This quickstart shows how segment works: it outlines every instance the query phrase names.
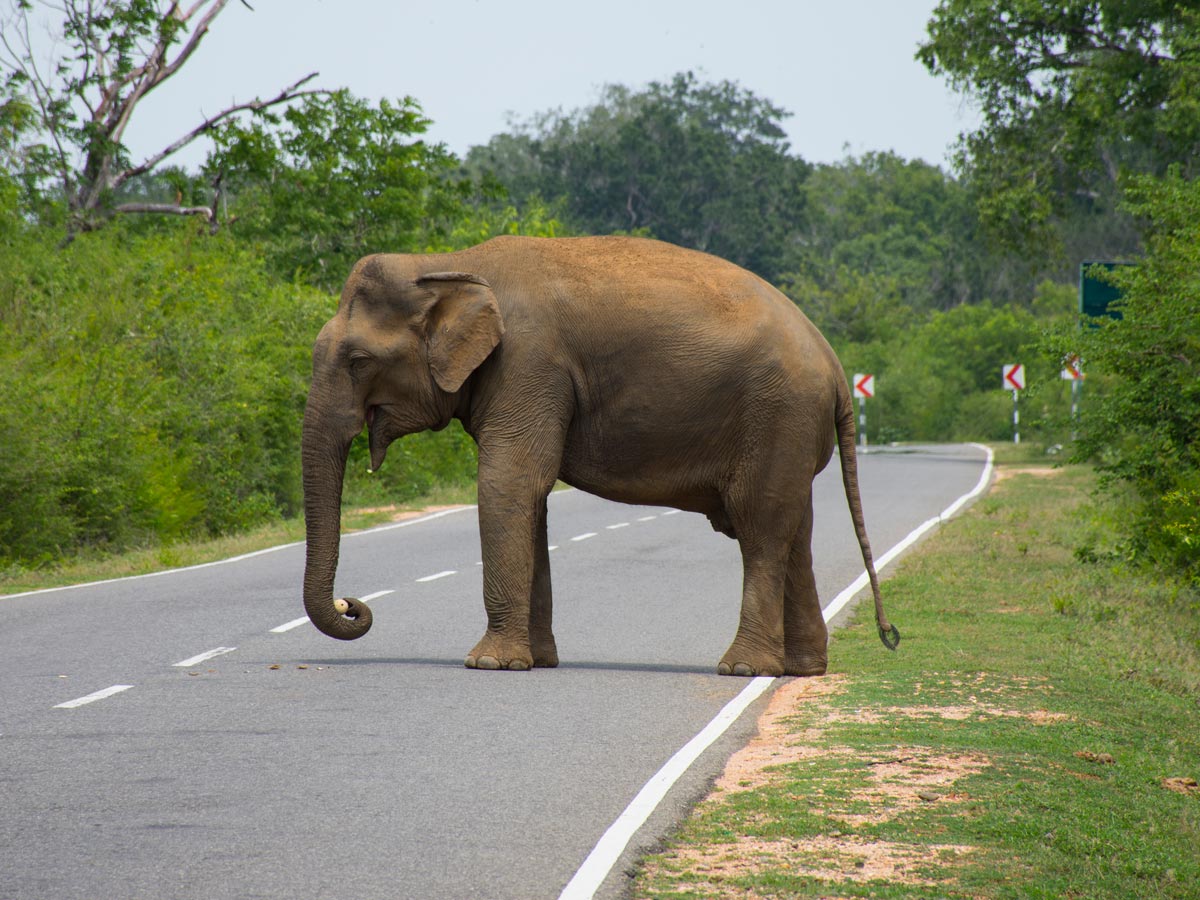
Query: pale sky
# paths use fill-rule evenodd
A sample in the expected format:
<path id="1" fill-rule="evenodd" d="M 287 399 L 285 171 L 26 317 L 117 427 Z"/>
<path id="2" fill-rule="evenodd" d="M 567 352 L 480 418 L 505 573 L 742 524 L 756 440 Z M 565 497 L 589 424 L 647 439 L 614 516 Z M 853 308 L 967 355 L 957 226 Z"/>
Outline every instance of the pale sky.
<path id="1" fill-rule="evenodd" d="M 231 102 L 270 96 L 312 70 L 320 71 L 319 87 L 343 87 L 371 101 L 413 95 L 433 124 L 427 136 L 460 155 L 507 128 L 508 120 L 555 108 L 569 111 L 595 103 L 604 84 L 621 83 L 637 88 L 691 69 L 706 81 L 731 80 L 794 114 L 785 123 L 793 152 L 811 162 L 837 162 L 849 154 L 888 150 L 944 166 L 956 137 L 978 123 L 974 109 L 913 59 L 937 0 L 608 0 L 584 3 L 555 0 L 250 0 L 253 11 L 235 0 L 218 18 L 192 61 L 140 107 L 126 139 L 136 159 L 158 150 Z M 190 168 L 201 162 L 202 148 L 172 158 Z"/>

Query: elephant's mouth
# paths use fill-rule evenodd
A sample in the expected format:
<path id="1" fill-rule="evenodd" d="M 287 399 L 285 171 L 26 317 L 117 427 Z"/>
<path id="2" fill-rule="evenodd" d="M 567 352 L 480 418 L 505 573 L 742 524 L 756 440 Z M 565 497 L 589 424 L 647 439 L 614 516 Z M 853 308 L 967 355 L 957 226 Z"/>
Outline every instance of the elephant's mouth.
<path id="1" fill-rule="evenodd" d="M 366 418 L 368 433 L 370 457 L 371 461 L 369 471 L 373 473 L 379 469 L 383 462 L 392 437 L 383 432 L 387 431 L 386 420 L 379 406 L 374 405 L 367 407 Z"/>

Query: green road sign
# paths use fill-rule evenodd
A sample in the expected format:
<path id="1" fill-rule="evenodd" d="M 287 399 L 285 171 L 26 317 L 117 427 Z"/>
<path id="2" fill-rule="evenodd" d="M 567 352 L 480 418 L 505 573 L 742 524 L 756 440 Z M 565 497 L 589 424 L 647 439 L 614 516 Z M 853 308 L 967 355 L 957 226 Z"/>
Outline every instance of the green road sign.
<path id="1" fill-rule="evenodd" d="M 1079 311 L 1082 315 L 1090 317 L 1107 317 L 1119 319 L 1123 317 L 1120 310 L 1110 307 L 1122 297 L 1119 289 L 1106 281 L 1100 280 L 1092 269 L 1098 267 L 1111 271 L 1120 266 L 1132 265 L 1129 263 L 1094 260 L 1084 260 L 1080 266 Z"/>

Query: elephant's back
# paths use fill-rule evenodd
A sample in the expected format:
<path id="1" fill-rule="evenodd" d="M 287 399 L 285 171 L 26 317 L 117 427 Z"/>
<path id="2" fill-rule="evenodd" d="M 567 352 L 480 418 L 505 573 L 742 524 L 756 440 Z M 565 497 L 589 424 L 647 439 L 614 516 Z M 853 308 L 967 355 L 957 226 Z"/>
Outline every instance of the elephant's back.
<path id="1" fill-rule="evenodd" d="M 827 342 L 793 302 L 763 279 L 732 263 L 709 254 L 650 239 L 615 236 L 552 238 L 503 236 L 454 255 L 454 265 L 479 274 L 495 287 L 507 326 L 526 333 L 555 336 L 559 348 L 594 370 L 608 362 L 615 368 L 636 357 L 643 370 L 653 359 L 663 368 L 662 377 L 692 378 L 696 359 L 705 359 L 705 375 L 746 381 L 759 386 L 810 378 L 817 370 L 826 378 L 841 378 L 840 366 Z"/>
<path id="2" fill-rule="evenodd" d="M 683 315 L 694 319 L 716 320 L 728 328 L 766 321 L 775 329 L 815 331 L 801 311 L 779 291 L 758 276 L 733 263 L 710 254 L 653 239 L 618 236 L 551 238 L 500 236 L 464 252 L 479 273 L 507 293 L 520 292 L 536 295 L 538 300 L 572 304 L 586 304 L 643 315 L 660 313 L 672 319 Z"/>

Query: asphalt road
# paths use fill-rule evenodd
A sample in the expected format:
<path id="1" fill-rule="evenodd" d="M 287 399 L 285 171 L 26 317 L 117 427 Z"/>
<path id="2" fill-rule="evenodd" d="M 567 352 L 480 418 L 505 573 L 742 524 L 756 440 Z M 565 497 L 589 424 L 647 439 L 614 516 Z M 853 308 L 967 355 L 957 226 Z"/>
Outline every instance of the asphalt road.
<path id="1" fill-rule="evenodd" d="M 697 515 L 611 504 L 573 490 L 552 496 L 549 519 L 560 668 L 522 673 L 467 671 L 461 661 L 484 629 L 476 513 L 464 509 L 344 538 L 337 593 L 372 598 L 376 625 L 366 638 L 346 645 L 323 636 L 299 617 L 303 546 L 293 545 L 221 564 L 0 600 L 0 900 L 299 898 L 343 900 L 556 898 L 639 788 L 748 684 L 713 672 L 736 627 L 740 587 L 738 547 Z M 859 461 L 867 523 L 877 557 L 977 484 L 985 465 L 981 449 L 957 446 L 873 452 Z M 640 829 L 595 896 L 619 896 L 629 864 L 668 831 L 751 732 L 769 689 L 686 772 Z M 835 461 L 817 482 L 815 554 L 819 589 L 825 603 L 862 571 Z M 903 632 L 904 610 L 888 607 Z"/>

